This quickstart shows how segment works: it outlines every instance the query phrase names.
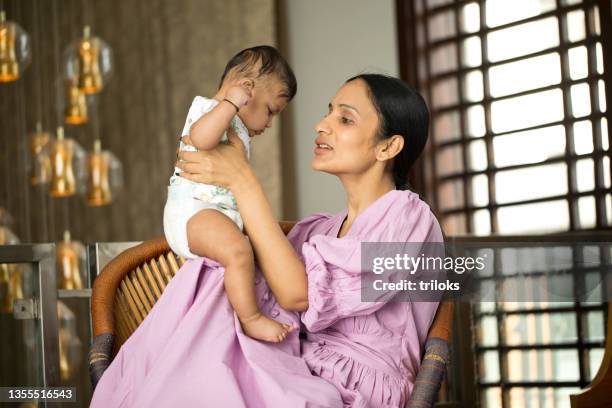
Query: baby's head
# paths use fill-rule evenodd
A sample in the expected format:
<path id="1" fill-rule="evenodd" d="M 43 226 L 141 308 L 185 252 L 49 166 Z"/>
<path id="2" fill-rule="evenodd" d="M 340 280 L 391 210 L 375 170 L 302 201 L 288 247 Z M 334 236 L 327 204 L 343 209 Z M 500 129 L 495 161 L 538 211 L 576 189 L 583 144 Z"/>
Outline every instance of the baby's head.
<path id="1" fill-rule="evenodd" d="M 293 71 L 287 62 L 274 47 L 264 45 L 245 49 L 240 52 L 230 59 L 226 66 L 220 81 L 220 90 L 227 89 L 242 82 L 246 79 L 250 80 L 252 97 L 248 104 L 240 109 L 238 115 L 248 129 L 250 136 L 261 134 L 271 123 L 274 116 L 282 111 L 296 94 L 297 84 Z"/>

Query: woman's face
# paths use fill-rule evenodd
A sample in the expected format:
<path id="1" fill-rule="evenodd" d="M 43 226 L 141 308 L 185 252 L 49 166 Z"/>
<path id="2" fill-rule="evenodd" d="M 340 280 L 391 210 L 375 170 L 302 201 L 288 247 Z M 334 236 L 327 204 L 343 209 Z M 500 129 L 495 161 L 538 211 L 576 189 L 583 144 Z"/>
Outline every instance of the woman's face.
<path id="1" fill-rule="evenodd" d="M 329 105 L 329 113 L 314 127 L 318 135 L 315 141 L 314 157 L 311 163 L 313 170 L 322 171 L 339 176 L 363 174 L 376 163 L 376 142 L 379 125 L 379 118 L 376 110 L 369 97 L 366 83 L 361 78 L 347 83 L 340 88 Z"/>

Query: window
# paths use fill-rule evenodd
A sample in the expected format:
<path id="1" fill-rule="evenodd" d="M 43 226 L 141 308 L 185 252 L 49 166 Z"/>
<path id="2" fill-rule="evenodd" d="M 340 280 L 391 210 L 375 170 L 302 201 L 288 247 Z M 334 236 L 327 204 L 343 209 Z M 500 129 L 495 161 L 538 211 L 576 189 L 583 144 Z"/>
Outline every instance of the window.
<path id="1" fill-rule="evenodd" d="M 606 110 L 607 101 L 602 30 L 610 28 L 601 21 L 602 7 L 597 1 L 562 0 L 482 0 L 478 1 L 442 0 L 415 0 L 411 12 L 414 31 L 404 35 L 415 40 L 412 59 L 406 58 L 407 39 L 400 38 L 400 46 L 404 48 L 404 61 L 417 60 L 416 69 L 402 67 L 406 78 L 418 85 L 432 112 L 431 141 L 427 148 L 420 185 L 438 212 L 446 232 L 454 234 L 529 234 L 609 227 L 612 223 L 610 140 Z M 399 13 L 408 6 L 398 4 Z"/>
<path id="2" fill-rule="evenodd" d="M 603 58 L 612 54 L 603 39 L 612 36 L 610 1 L 579 0 L 397 0 L 401 70 L 403 78 L 418 87 L 431 109 L 430 141 L 412 181 L 437 211 L 445 231 L 450 235 L 533 234 L 590 229 L 609 229 L 612 223 L 611 155 L 607 108 L 610 82 Z M 479 400 L 482 407 L 569 407 L 568 395 L 587 385 L 596 373 L 603 355 L 605 313 L 600 298 L 588 302 L 562 303 L 541 302 L 537 304 L 493 302 L 473 305 L 471 316 Z M 494 255 L 515 266 L 511 259 L 538 256 L 510 249 L 497 251 Z M 611 254 L 601 254 L 603 263 Z M 497 273 L 507 273 L 500 267 Z"/>

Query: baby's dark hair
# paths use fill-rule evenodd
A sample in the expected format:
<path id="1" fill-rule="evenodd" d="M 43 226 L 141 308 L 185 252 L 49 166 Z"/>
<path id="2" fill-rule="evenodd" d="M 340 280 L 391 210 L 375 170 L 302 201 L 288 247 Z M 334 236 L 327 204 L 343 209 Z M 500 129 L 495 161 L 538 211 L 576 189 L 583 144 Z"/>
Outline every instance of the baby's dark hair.
<path id="1" fill-rule="evenodd" d="M 297 91 L 297 82 L 293 71 L 288 63 L 282 56 L 276 48 L 266 45 L 262 45 L 245 49 L 239 52 L 229 60 L 222 75 L 219 86 L 220 87 L 231 70 L 235 68 L 237 73 L 243 73 L 251 71 L 259 61 L 261 64 L 257 73 L 256 77 L 273 74 L 286 86 L 286 96 L 290 100 L 294 97 Z"/>

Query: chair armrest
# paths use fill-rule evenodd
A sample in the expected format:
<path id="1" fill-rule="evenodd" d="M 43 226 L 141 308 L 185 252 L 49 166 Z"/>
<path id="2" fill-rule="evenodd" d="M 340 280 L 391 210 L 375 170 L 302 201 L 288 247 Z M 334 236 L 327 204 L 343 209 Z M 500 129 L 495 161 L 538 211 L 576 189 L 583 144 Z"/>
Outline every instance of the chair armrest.
<path id="1" fill-rule="evenodd" d="M 427 408 L 432 407 L 435 401 L 443 379 L 447 365 L 449 361 L 450 349 L 449 345 L 452 328 L 452 324 L 454 308 L 452 301 L 442 301 L 439 305 L 429 331 L 425 346 L 425 353 L 415 381 L 412 393 L 406 406 L 408 408 Z"/>
<path id="2" fill-rule="evenodd" d="M 162 254 L 170 250 L 170 249 L 163 235 L 159 237 L 146 241 L 134 247 L 127 249 L 109 262 L 95 279 L 93 283 L 91 303 L 92 321 L 93 333 L 94 337 L 104 333 L 114 333 L 115 329 L 113 313 L 113 305 L 116 291 L 121 282 L 129 272 L 141 264 Z"/>
<path id="3" fill-rule="evenodd" d="M 115 343 L 115 326 L 113 309 L 115 294 L 120 283 L 130 271 L 142 263 L 168 251 L 169 247 L 164 237 L 161 236 L 142 243 L 126 250 L 110 261 L 94 280 L 91 301 L 92 324 L 94 340 L 89 355 L 89 369 L 93 390 L 112 360 Z"/>
<path id="4" fill-rule="evenodd" d="M 90 377 L 93 389 L 95 389 L 102 375 L 108 367 L 112 359 L 111 355 L 114 344 L 115 335 L 111 333 L 104 333 L 98 335 L 94 338 L 92 346 L 89 353 L 89 369 Z"/>
<path id="5" fill-rule="evenodd" d="M 429 337 L 426 343 L 425 350 L 425 355 L 419 369 L 413 390 L 406 408 L 428 408 L 432 407 L 442 382 L 450 356 L 449 345 L 448 341 L 437 337 Z"/>

